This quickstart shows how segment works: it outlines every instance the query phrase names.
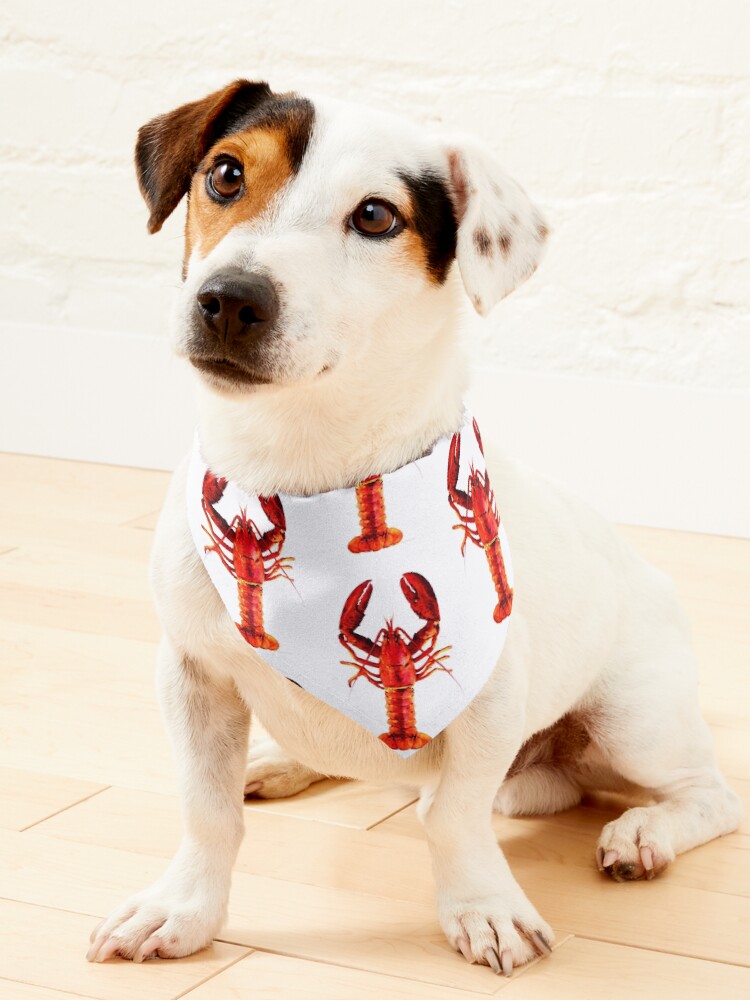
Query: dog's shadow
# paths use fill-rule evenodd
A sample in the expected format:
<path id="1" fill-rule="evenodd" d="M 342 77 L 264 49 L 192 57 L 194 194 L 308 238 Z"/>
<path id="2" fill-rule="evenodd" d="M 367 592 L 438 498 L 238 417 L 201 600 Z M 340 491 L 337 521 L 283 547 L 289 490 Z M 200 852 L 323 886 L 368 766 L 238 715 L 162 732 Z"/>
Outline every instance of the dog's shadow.
<path id="1" fill-rule="evenodd" d="M 578 805 L 557 813 L 544 815 L 507 817 L 495 813 L 493 825 L 499 843 L 511 864 L 520 871 L 528 866 L 528 875 L 533 879 L 534 863 L 544 862 L 567 867 L 573 866 L 587 869 L 598 875 L 595 857 L 596 847 L 602 828 L 630 808 L 653 803 L 652 799 L 632 793 L 599 792 L 586 794 Z"/>

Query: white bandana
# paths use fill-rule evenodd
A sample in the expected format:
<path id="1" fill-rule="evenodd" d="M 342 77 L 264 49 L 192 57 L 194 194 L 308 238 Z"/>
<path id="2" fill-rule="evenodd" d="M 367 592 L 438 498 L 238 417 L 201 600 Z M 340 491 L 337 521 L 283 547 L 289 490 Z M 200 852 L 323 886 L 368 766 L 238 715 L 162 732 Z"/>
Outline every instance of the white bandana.
<path id="1" fill-rule="evenodd" d="M 493 671 L 505 641 L 513 595 L 510 556 L 487 474 L 476 422 L 467 417 L 459 433 L 439 440 L 429 454 L 389 474 L 371 476 L 355 487 L 306 496 L 280 494 L 266 498 L 245 494 L 233 482 L 215 477 L 204 464 L 196 438 L 187 479 L 188 520 L 194 541 L 208 573 L 241 634 L 267 664 L 310 693 L 349 716 L 404 756 L 414 752 L 435 737 L 472 701 Z"/>

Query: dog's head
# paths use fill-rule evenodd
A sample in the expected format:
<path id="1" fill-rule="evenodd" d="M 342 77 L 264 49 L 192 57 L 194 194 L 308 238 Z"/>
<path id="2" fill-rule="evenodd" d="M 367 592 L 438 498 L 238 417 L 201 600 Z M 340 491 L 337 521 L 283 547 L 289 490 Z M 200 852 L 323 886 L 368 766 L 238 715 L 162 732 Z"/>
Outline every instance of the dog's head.
<path id="1" fill-rule="evenodd" d="M 320 378 L 353 363 L 368 364 L 368 352 L 402 351 L 412 316 L 435 317 L 452 306 L 447 281 L 455 260 L 470 300 L 482 315 L 534 272 L 548 232 L 544 222 L 521 188 L 501 171 L 485 148 L 469 138 L 441 138 L 392 116 L 336 101 L 312 101 L 293 94 L 274 94 L 266 84 L 238 80 L 222 90 L 151 121 L 138 132 L 136 163 L 140 187 L 150 210 L 149 230 L 156 233 L 186 193 L 188 206 L 177 346 L 213 387 L 223 392 L 254 391 L 258 386 L 296 383 Z"/>

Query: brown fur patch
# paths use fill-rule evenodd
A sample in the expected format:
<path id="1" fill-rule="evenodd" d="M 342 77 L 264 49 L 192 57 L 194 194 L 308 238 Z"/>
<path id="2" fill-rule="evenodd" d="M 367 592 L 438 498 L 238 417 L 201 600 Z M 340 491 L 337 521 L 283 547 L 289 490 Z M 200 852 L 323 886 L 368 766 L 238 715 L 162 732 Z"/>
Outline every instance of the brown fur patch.
<path id="1" fill-rule="evenodd" d="M 572 766 L 579 760 L 591 741 L 591 736 L 582 716 L 573 712 L 566 714 L 550 727 L 536 733 L 522 745 L 506 776 L 506 780 L 532 766 L 545 764 L 554 767 L 563 768 Z"/>
<path id="2" fill-rule="evenodd" d="M 548 238 L 549 230 L 547 226 L 543 223 L 539 223 L 537 227 L 537 235 L 540 240 L 544 241 Z"/>
<path id="3" fill-rule="evenodd" d="M 507 231 L 501 231 L 498 236 L 498 243 L 501 253 L 505 258 L 509 255 L 512 243 L 512 236 Z"/>
<path id="4" fill-rule="evenodd" d="M 397 238 L 397 244 L 399 252 L 405 259 L 405 262 L 421 272 L 429 272 L 424 244 L 419 237 L 412 229 L 406 228 Z"/>
<path id="5" fill-rule="evenodd" d="M 148 226 L 150 233 L 156 233 L 189 188 L 193 172 L 209 148 L 230 126 L 235 117 L 246 113 L 272 96 L 267 84 L 238 80 L 223 89 L 154 119 L 139 129 L 135 153 L 136 170 L 140 189 L 151 213 Z"/>
<path id="6" fill-rule="evenodd" d="M 254 219 L 264 212 L 273 198 L 288 181 L 294 170 L 289 156 L 288 137 L 283 124 L 263 126 L 232 134 L 215 145 L 193 178 L 189 199 L 185 239 L 186 261 L 193 249 L 203 258 L 237 225 Z M 222 155 L 231 156 L 242 164 L 244 176 L 244 191 L 237 200 L 224 204 L 216 203 L 206 191 L 206 179 L 216 159 Z"/>
<path id="7" fill-rule="evenodd" d="M 473 232 L 473 241 L 478 253 L 482 256 L 490 256 L 492 253 L 492 242 L 489 234 L 485 228 L 479 228 Z"/>
<path id="8" fill-rule="evenodd" d="M 269 152 L 262 139 L 255 142 L 256 149 L 243 148 L 238 159 L 249 156 L 251 165 L 257 160 L 263 173 L 271 161 L 284 162 L 283 181 L 301 165 L 313 127 L 314 111 L 311 102 L 294 94 L 273 94 L 265 83 L 238 80 L 223 89 L 152 120 L 139 130 L 135 159 L 139 185 L 150 210 L 149 231 L 156 232 L 186 193 L 195 188 L 195 175 L 207 161 L 205 156 L 229 136 L 252 132 L 267 133 L 282 140 Z M 185 235 L 188 254 L 196 237 L 195 229 Z M 261 202 L 269 186 L 264 180 L 260 196 Z M 278 145 L 283 146 L 284 156 L 278 155 Z"/>

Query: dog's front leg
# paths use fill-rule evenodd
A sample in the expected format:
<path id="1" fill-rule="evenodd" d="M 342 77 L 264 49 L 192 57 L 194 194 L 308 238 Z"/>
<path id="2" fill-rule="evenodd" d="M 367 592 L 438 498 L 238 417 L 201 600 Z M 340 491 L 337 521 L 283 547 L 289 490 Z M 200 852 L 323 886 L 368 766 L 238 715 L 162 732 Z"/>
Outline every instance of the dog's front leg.
<path id="1" fill-rule="evenodd" d="M 520 721 L 501 708 L 505 699 L 486 689 L 445 732 L 445 752 L 439 782 L 431 799 L 426 800 L 421 812 L 432 855 L 440 920 L 449 941 L 469 961 L 490 965 L 496 973 L 510 974 L 514 965 L 522 965 L 535 956 L 549 954 L 554 934 L 536 911 L 516 881 L 495 838 L 491 822 L 493 800 L 521 742 Z"/>
<path id="2" fill-rule="evenodd" d="M 232 867 L 244 832 L 242 810 L 244 774 L 249 728 L 249 712 L 231 685 L 214 680 L 200 665 L 178 654 L 164 638 L 158 655 L 158 679 L 161 705 L 176 754 L 183 810 L 184 836 L 175 858 L 157 883 L 125 902 L 95 930 L 88 960 L 102 962 L 115 955 L 138 961 L 154 956 L 175 958 L 189 955 L 207 946 L 225 919 Z"/>

